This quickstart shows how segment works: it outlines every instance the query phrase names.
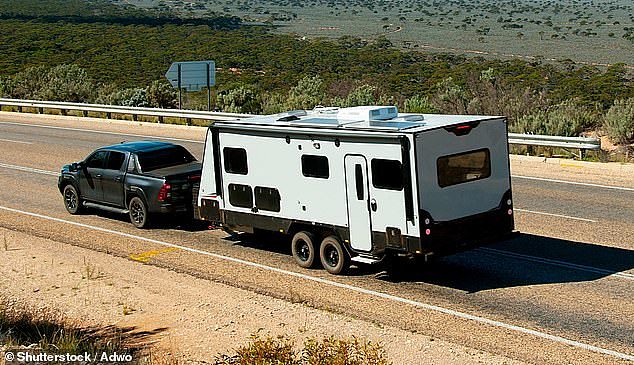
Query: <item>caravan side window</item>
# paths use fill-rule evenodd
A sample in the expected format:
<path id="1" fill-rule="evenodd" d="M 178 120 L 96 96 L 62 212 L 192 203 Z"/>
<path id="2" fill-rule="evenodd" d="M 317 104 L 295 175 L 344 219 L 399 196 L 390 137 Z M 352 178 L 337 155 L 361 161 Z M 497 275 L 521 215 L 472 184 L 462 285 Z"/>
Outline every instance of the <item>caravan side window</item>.
<path id="1" fill-rule="evenodd" d="M 225 170 L 226 172 L 231 173 L 245 175 L 248 173 L 247 156 L 246 150 L 242 148 L 237 148 L 225 147 L 223 150 Z"/>
<path id="2" fill-rule="evenodd" d="M 329 179 L 329 169 L 328 158 L 324 156 L 312 155 L 302 155 L 301 160 L 302 168 L 302 172 L 303 176 L 317 178 Z"/>
<path id="3" fill-rule="evenodd" d="M 274 188 L 263 187 L 255 186 L 255 204 L 258 209 L 263 210 L 276 212 L 280 212 L 280 195 L 278 190 Z"/>
<path id="4" fill-rule="evenodd" d="M 481 149 L 479 150 L 471 151 L 452 155 L 444 156 L 437 159 L 437 166 L 438 182 L 439 186 L 443 188 L 449 186 L 481 179 L 488 178 L 491 174 L 490 151 L 487 149 Z"/>
<path id="5" fill-rule="evenodd" d="M 228 188 L 229 190 L 229 201 L 232 206 L 246 208 L 252 208 L 253 204 L 253 193 L 251 187 L 247 185 L 235 184 L 229 184 Z"/>
<path id="6" fill-rule="evenodd" d="M 372 183 L 375 188 L 393 190 L 402 190 L 404 185 L 403 182 L 403 171 L 401 162 L 397 160 L 379 159 L 372 159 L 371 165 L 372 173 Z"/>

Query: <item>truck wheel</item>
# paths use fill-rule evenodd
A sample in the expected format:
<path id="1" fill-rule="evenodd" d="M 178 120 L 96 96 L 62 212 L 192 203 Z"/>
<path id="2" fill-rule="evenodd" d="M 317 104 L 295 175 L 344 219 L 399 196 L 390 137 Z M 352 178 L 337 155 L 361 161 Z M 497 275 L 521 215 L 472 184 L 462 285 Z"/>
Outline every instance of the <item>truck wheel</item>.
<path id="1" fill-rule="evenodd" d="M 63 195 L 65 207 L 67 211 L 71 214 L 75 215 L 81 213 L 83 209 L 82 201 L 76 188 L 71 184 L 69 184 L 64 187 L 63 191 Z"/>
<path id="2" fill-rule="evenodd" d="M 149 224 L 149 221 L 147 205 L 145 203 L 141 198 L 137 197 L 133 197 L 130 201 L 128 206 L 130 219 L 133 225 L 138 228 L 147 228 Z"/>
<path id="3" fill-rule="evenodd" d="M 350 259 L 348 254 L 337 237 L 333 236 L 328 236 L 322 240 L 320 248 L 320 259 L 323 266 L 329 273 L 337 275 L 344 273 L 349 269 L 350 263 Z"/>
<path id="4" fill-rule="evenodd" d="M 304 268 L 309 268 L 314 267 L 316 260 L 316 249 L 315 244 L 314 235 L 309 232 L 305 231 L 300 231 L 294 235 L 292 241 L 291 245 L 292 253 L 293 257 L 298 265 Z"/>

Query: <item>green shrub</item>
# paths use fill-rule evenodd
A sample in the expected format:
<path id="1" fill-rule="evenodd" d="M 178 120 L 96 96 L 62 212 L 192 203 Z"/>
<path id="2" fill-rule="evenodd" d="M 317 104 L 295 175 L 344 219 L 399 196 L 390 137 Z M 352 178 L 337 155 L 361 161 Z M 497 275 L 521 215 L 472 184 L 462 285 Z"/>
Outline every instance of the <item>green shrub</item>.
<path id="1" fill-rule="evenodd" d="M 148 103 L 151 107 L 166 108 L 176 108 L 178 103 L 178 94 L 176 89 L 172 87 L 169 83 L 163 80 L 154 80 L 146 89 L 146 94 Z"/>
<path id="2" fill-rule="evenodd" d="M 216 358 L 216 365 L 234 364 L 247 365 L 387 365 L 392 364 L 387 359 L 384 349 L 380 345 L 369 342 L 361 341 L 355 337 L 351 339 L 339 339 L 331 337 L 322 340 L 310 339 L 305 341 L 303 348 L 295 350 L 295 343 L 282 336 L 275 338 L 270 337 L 263 339 L 255 336 L 252 342 L 245 346 L 237 348 L 235 356 L 222 355 Z"/>
<path id="3" fill-rule="evenodd" d="M 568 136 L 579 136 L 581 132 L 596 125 L 599 118 L 599 114 L 596 108 L 583 104 L 576 100 L 567 100 L 565 102 L 552 106 L 545 110 L 539 110 L 531 114 L 522 116 L 514 123 L 509 126 L 512 132 L 549 135 Z"/>
<path id="4" fill-rule="evenodd" d="M 412 113 L 437 113 L 438 111 L 431 103 L 428 98 L 428 97 L 420 95 L 416 95 L 406 100 L 405 99 L 403 107 L 403 112 Z"/>
<path id="5" fill-rule="evenodd" d="M 323 88 L 323 82 L 321 78 L 317 76 L 309 77 L 311 76 L 306 76 L 299 81 L 297 85 L 293 87 L 289 90 L 286 105 L 286 110 L 309 109 L 313 109 L 315 106 L 322 105 L 325 99 L 325 94 Z"/>
<path id="6" fill-rule="evenodd" d="M 634 139 L 634 98 L 616 100 L 613 105 L 608 111 L 605 116 L 605 120 L 603 126 L 608 135 L 613 142 L 622 144 L 627 143 Z"/>
<path id="7" fill-rule="evenodd" d="M 219 108 L 224 112 L 243 113 L 250 113 L 257 114 L 261 112 L 261 100 L 258 96 L 255 91 L 250 88 L 244 86 L 240 86 L 233 89 L 223 91 L 218 94 L 216 101 Z"/>
<path id="8" fill-rule="evenodd" d="M 57 101 L 78 102 L 90 102 L 94 100 L 96 85 L 84 69 L 74 64 L 63 64 L 52 68 L 46 72 L 43 78 L 41 87 L 35 93 L 36 99 Z"/>
<path id="9" fill-rule="evenodd" d="M 150 104 L 147 98 L 147 91 L 143 88 L 126 88 L 128 89 L 116 90 L 107 94 L 103 94 L 98 97 L 97 103 L 101 104 L 126 106 L 135 107 L 148 107 Z"/>

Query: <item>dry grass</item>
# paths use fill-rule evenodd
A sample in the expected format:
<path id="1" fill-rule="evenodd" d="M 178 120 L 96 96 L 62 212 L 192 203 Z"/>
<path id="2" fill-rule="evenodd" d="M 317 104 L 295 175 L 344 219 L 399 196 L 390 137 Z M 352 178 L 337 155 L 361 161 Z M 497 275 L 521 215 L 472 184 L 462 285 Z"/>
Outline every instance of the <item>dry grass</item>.
<path id="1" fill-rule="evenodd" d="M 309 339 L 305 341 L 302 348 L 297 350 L 294 342 L 283 336 L 262 338 L 254 336 L 251 343 L 235 350 L 235 355 L 221 355 L 216 358 L 216 365 L 238 364 L 243 365 L 365 365 L 387 365 L 392 363 L 387 359 L 383 346 L 367 341 L 362 341 L 355 337 L 348 339 L 341 339 L 330 337 L 321 340 Z"/>

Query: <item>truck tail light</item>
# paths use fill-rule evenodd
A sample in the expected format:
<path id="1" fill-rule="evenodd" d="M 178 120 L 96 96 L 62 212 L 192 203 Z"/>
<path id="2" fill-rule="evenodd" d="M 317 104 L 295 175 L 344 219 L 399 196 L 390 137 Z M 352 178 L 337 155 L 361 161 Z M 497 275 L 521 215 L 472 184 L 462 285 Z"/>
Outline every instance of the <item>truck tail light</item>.
<path id="1" fill-rule="evenodd" d="M 171 190 L 172 188 L 170 184 L 166 183 L 164 183 L 160 189 L 158 193 L 158 194 L 157 198 L 159 202 L 163 202 L 169 199 L 172 195 Z"/>
<path id="2" fill-rule="evenodd" d="M 201 180 L 201 175 L 192 175 L 194 176 L 190 176 L 190 178 L 189 178 L 191 182 L 197 182 Z"/>

